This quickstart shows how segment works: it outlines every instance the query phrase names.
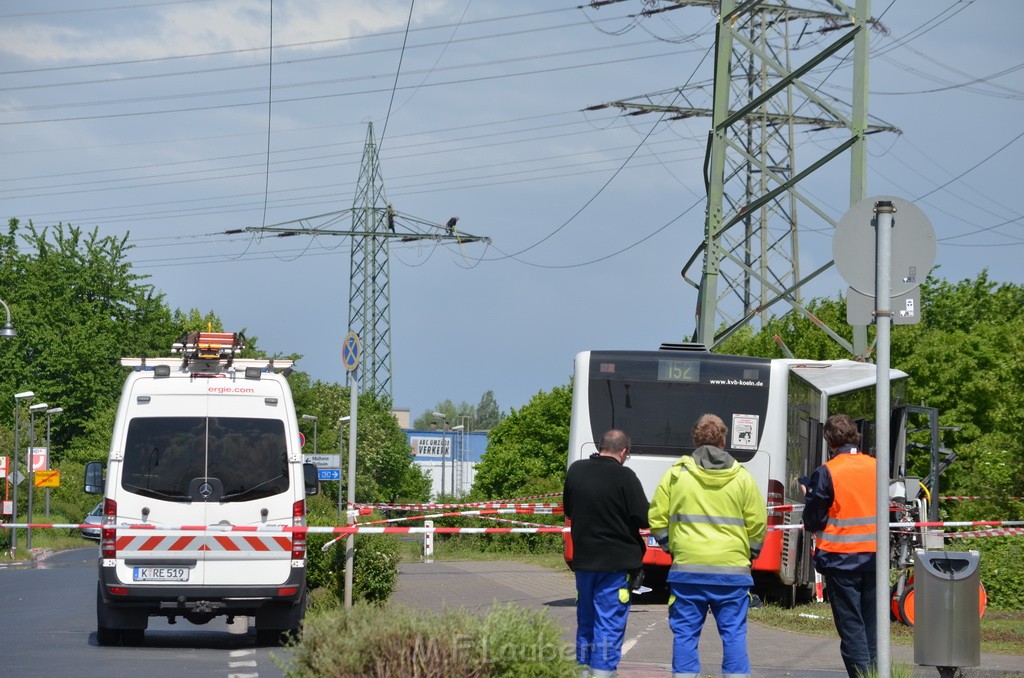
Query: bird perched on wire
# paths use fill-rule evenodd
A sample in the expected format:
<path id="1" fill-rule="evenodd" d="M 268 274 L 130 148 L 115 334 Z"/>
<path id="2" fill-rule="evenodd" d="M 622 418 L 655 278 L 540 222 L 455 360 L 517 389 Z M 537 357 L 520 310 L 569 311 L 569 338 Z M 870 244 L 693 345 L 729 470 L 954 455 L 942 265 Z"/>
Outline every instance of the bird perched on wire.
<path id="1" fill-rule="evenodd" d="M 453 235 L 455 227 L 459 219 L 458 215 L 450 218 L 446 224 L 446 233 L 449 235 Z"/>

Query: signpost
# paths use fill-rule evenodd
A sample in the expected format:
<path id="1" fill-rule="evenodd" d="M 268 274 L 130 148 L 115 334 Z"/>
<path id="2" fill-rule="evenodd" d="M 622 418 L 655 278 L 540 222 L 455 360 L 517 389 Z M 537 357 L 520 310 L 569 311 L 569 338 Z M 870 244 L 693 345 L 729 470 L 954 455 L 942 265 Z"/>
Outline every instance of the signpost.
<path id="1" fill-rule="evenodd" d="M 44 488 L 59 487 L 60 485 L 60 470 L 43 470 L 43 471 L 34 471 L 34 483 L 36 487 Z"/>
<path id="2" fill-rule="evenodd" d="M 889 560 L 889 455 L 885 454 L 890 436 L 890 335 L 895 313 L 903 324 L 919 323 L 921 315 L 919 287 L 934 262 L 936 251 L 935 235 L 931 223 L 920 209 L 910 202 L 890 195 L 865 199 L 852 206 L 838 223 L 833 241 L 833 257 L 838 270 L 849 285 L 847 320 L 852 325 L 876 324 L 876 383 L 875 422 L 876 456 L 876 608 L 877 662 L 880 678 L 890 678 Z"/>
<path id="3" fill-rule="evenodd" d="M 347 500 L 349 507 L 355 504 L 355 481 L 358 391 L 357 369 L 359 364 L 360 350 L 360 341 L 357 334 L 350 331 L 343 340 L 342 355 L 343 363 L 349 375 L 350 399 L 349 443 L 347 473 Z M 346 541 L 346 558 L 344 588 L 344 605 L 346 610 L 352 610 L 352 595 L 354 564 L 354 534 L 348 534 Z M 347 524 L 351 525 L 355 523 L 355 516 L 348 513 Z M 339 486 L 339 504 L 341 494 Z"/>
<path id="4" fill-rule="evenodd" d="M 341 477 L 341 473 L 340 468 L 318 468 L 318 478 L 322 481 L 340 481 Z"/>
<path id="5" fill-rule="evenodd" d="M 304 463 L 311 463 L 320 468 L 340 468 L 340 454 L 304 454 L 303 459 Z"/>

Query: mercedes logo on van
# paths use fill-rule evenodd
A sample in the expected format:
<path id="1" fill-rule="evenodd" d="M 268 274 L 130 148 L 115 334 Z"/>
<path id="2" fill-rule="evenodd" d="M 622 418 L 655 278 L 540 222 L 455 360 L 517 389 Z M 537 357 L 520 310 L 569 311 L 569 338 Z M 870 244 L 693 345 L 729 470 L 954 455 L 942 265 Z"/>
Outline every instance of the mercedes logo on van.
<path id="1" fill-rule="evenodd" d="M 205 481 L 199 488 L 199 493 L 204 499 L 208 499 L 213 494 L 214 490 L 211 484 Z"/>

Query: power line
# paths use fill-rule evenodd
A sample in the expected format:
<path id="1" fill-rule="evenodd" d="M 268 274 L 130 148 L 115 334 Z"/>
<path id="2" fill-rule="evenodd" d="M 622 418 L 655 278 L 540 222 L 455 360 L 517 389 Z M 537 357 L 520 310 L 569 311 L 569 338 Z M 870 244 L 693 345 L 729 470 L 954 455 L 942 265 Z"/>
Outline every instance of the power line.
<path id="1" fill-rule="evenodd" d="M 401 71 L 402 62 L 404 58 L 405 52 L 415 4 L 415 0 L 410 0 L 409 11 L 401 51 L 400 51 L 398 64 L 395 70 L 395 76 L 389 100 L 387 112 L 378 145 L 378 149 L 382 147 L 385 137 L 388 123 L 390 119 L 391 111 Z"/>

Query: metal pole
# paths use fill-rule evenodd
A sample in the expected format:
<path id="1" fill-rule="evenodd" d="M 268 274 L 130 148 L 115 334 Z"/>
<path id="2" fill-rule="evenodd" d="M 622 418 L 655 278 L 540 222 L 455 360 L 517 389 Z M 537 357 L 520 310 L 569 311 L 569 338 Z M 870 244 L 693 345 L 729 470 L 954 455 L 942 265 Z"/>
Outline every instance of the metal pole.
<path id="1" fill-rule="evenodd" d="M 349 375 L 350 399 L 350 415 L 349 443 L 347 475 L 347 493 L 348 509 L 351 510 L 355 502 L 356 445 L 357 427 L 358 381 L 356 377 L 357 370 L 350 370 Z M 346 541 L 345 589 L 344 602 L 346 611 L 352 609 L 352 597 L 354 554 L 354 534 L 348 534 Z M 355 524 L 355 516 L 350 512 L 347 516 L 347 525 Z"/>
<path id="2" fill-rule="evenodd" d="M 14 424 L 14 452 L 12 456 L 12 466 L 8 474 L 13 486 L 13 496 L 11 522 L 17 524 L 18 504 L 18 492 L 17 471 L 19 463 L 19 419 L 20 403 L 16 394 L 15 399 Z M 11 549 L 12 559 L 17 549 L 17 529 L 11 528 Z"/>
<path id="3" fill-rule="evenodd" d="M 35 445 L 34 413 L 33 406 L 29 408 L 30 414 L 30 443 L 26 453 L 26 464 L 28 483 L 27 523 L 31 524 L 33 513 L 33 496 L 34 474 L 32 466 L 32 455 Z M 32 533 L 30 527 L 26 527 L 26 550 L 30 551 L 32 547 L 31 542 Z"/>
<path id="4" fill-rule="evenodd" d="M 348 417 L 343 417 L 338 420 L 338 455 L 339 467 L 341 464 L 341 442 L 344 437 L 345 427 L 345 422 L 350 420 Z M 341 492 L 341 482 L 338 482 L 338 520 L 340 521 L 345 514 L 343 508 L 345 504 L 344 493 Z"/>
<path id="5" fill-rule="evenodd" d="M 51 422 L 51 410 L 47 410 L 46 415 L 46 465 L 45 470 L 50 471 L 50 457 L 51 451 L 50 447 L 51 441 L 51 430 L 50 426 Z M 45 491 L 45 514 L 48 519 L 50 513 L 50 489 L 48 486 Z"/>
<path id="6" fill-rule="evenodd" d="M 876 240 L 876 282 L 875 289 L 876 313 L 876 339 L 877 361 L 875 427 L 876 469 L 876 574 L 877 672 L 878 678 L 890 678 L 891 661 L 889 603 L 889 529 L 888 525 L 890 453 L 890 401 L 891 251 L 894 206 L 891 201 L 879 201 L 875 204 Z"/>
<path id="7" fill-rule="evenodd" d="M 18 503 L 18 484 L 16 480 L 19 458 L 19 427 L 20 399 L 34 399 L 34 392 L 29 391 L 14 394 L 15 407 L 14 418 L 15 422 L 14 445 L 14 451 L 12 457 L 12 468 L 9 473 L 13 482 L 12 523 L 17 523 Z M 12 528 L 11 545 L 11 554 L 13 559 L 17 549 L 17 533 L 16 529 Z"/>

